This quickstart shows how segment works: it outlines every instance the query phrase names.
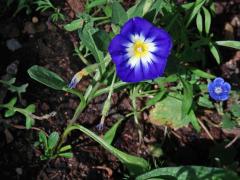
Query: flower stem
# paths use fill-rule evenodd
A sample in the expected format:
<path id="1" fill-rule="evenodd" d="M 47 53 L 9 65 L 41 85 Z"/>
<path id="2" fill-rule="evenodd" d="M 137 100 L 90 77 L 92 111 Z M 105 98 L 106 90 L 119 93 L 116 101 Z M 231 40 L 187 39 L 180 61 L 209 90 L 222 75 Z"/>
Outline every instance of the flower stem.
<path id="1" fill-rule="evenodd" d="M 140 142 L 142 141 L 142 137 L 143 135 L 141 127 L 138 120 L 138 116 L 137 107 L 136 100 L 138 92 L 138 86 L 135 86 L 135 84 L 130 95 L 130 97 L 132 101 L 133 112 L 135 125 L 136 125 L 138 129 L 139 141 Z"/>
<path id="2" fill-rule="evenodd" d="M 105 119 L 109 111 L 111 104 L 111 99 L 113 91 L 114 84 L 116 79 L 116 72 L 115 70 L 112 80 L 111 85 L 110 87 L 108 96 L 105 102 L 103 107 L 101 120 L 98 126 L 100 130 L 101 129 L 103 128 Z"/>
<path id="3" fill-rule="evenodd" d="M 221 100 L 220 102 L 216 102 L 215 105 L 217 111 L 219 115 L 222 115 L 220 116 L 224 115 L 223 108 L 223 103 Z"/>

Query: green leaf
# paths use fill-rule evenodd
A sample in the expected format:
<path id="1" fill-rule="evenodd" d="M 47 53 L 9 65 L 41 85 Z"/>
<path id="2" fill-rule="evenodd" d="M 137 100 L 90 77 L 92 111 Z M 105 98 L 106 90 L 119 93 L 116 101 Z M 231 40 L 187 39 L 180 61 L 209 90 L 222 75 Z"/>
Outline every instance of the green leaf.
<path id="1" fill-rule="evenodd" d="M 64 153 L 60 153 L 57 155 L 65 158 L 73 158 L 73 153 L 71 152 L 68 152 Z"/>
<path id="2" fill-rule="evenodd" d="M 82 31 L 79 31 L 79 36 L 81 40 L 81 44 L 82 42 L 92 53 L 96 61 L 97 62 L 99 63 L 103 61 L 104 57 L 103 59 L 103 54 L 98 48 L 93 38 L 93 34 L 97 32 L 97 30 L 92 27 L 91 23 L 89 23 L 85 25 Z"/>
<path id="3" fill-rule="evenodd" d="M 115 1 L 114 1 L 112 5 L 112 21 L 114 24 L 123 25 L 128 19 L 127 13 L 126 12 L 119 2 Z"/>
<path id="4" fill-rule="evenodd" d="M 199 12 L 201 8 L 204 4 L 206 0 L 196 0 L 193 7 L 190 15 L 188 19 L 186 27 L 188 27 L 191 22 L 198 13 Z"/>
<path id="5" fill-rule="evenodd" d="M 144 159 L 139 157 L 133 156 L 123 152 L 112 146 L 105 141 L 101 138 L 86 128 L 80 125 L 72 125 L 65 131 L 69 132 L 76 129 L 81 131 L 92 138 L 94 140 L 100 144 L 100 145 L 118 158 L 128 169 L 130 173 L 130 175 L 135 176 L 147 171 L 148 169 L 149 171 L 149 163 Z"/>
<path id="6" fill-rule="evenodd" d="M 93 0 L 92 2 L 88 4 L 87 2 L 86 8 L 88 11 L 95 7 L 104 5 L 109 1 L 105 0 Z"/>
<path id="7" fill-rule="evenodd" d="M 39 141 L 41 144 L 42 142 L 45 148 L 45 149 L 49 149 L 48 148 L 47 138 L 44 132 L 42 131 L 40 131 L 39 134 Z"/>
<path id="8" fill-rule="evenodd" d="M 111 27 L 114 34 L 116 35 L 120 33 L 120 26 L 113 24 L 111 24 Z"/>
<path id="9" fill-rule="evenodd" d="M 117 130 L 121 123 L 122 123 L 123 119 L 119 120 L 105 133 L 105 134 L 103 138 L 105 141 L 106 142 L 109 144 L 111 144 L 115 136 Z"/>
<path id="10" fill-rule="evenodd" d="M 220 46 L 228 47 L 233 48 L 240 50 L 240 41 L 235 41 L 227 40 L 225 41 L 216 41 L 216 44 Z"/>
<path id="11" fill-rule="evenodd" d="M 132 7 L 128 9 L 127 14 L 128 14 L 128 18 L 132 18 L 137 16 L 142 17 L 148 12 L 149 12 L 149 11 L 152 6 L 154 2 L 153 0 L 140 0 L 139 2 Z"/>
<path id="12" fill-rule="evenodd" d="M 195 2 L 191 2 L 189 3 L 185 3 L 181 4 L 181 7 L 186 11 L 191 10 L 192 7 L 193 9 L 194 3 Z"/>
<path id="13" fill-rule="evenodd" d="M 67 151 L 72 149 L 71 145 L 67 145 L 65 146 L 60 148 L 59 152 L 62 152 Z"/>
<path id="14" fill-rule="evenodd" d="M 166 89 L 161 90 L 160 92 L 156 93 L 156 94 L 153 98 L 149 99 L 146 103 L 147 106 L 151 106 L 154 105 L 164 97 L 165 94 L 166 96 L 167 91 L 166 93 Z"/>
<path id="15" fill-rule="evenodd" d="M 201 16 L 200 10 L 199 13 L 197 15 L 196 22 L 197 28 L 200 33 L 202 33 L 203 27 L 202 23 L 203 24 L 202 14 Z"/>
<path id="16" fill-rule="evenodd" d="M 26 111 L 30 114 L 35 112 L 36 106 L 33 104 L 28 105 L 25 109 L 25 111 Z"/>
<path id="17" fill-rule="evenodd" d="M 18 92 L 17 93 L 20 97 L 21 93 L 27 92 L 26 91 L 26 87 L 27 89 L 28 85 L 27 83 L 20 86 L 18 86 L 12 85 L 15 83 L 16 79 L 17 78 L 13 78 L 9 80 L 8 81 L 0 80 L 0 84 L 1 83 L 7 86 L 8 90 L 14 93 L 14 92 Z"/>
<path id="18" fill-rule="evenodd" d="M 5 111 L 4 117 L 6 118 L 10 117 L 14 115 L 16 111 L 11 109 L 7 109 L 9 110 Z"/>
<path id="19" fill-rule="evenodd" d="M 205 30 L 206 34 L 209 34 L 210 29 L 211 25 L 211 15 L 209 11 L 208 12 L 208 8 L 207 10 L 204 6 L 203 8 L 205 23 Z"/>
<path id="20" fill-rule="evenodd" d="M 74 31 L 83 27 L 84 21 L 83 19 L 79 19 L 75 20 L 68 24 L 64 25 L 64 29 L 68 31 Z"/>
<path id="21" fill-rule="evenodd" d="M 219 168 L 210 167 L 198 166 L 181 166 L 177 167 L 169 167 L 159 168 L 146 173 L 137 177 L 136 180 L 141 180 L 160 179 L 173 179 L 177 178 L 179 180 L 201 180 L 199 179 L 205 180 L 203 179 L 210 180 L 227 180 L 225 179 L 237 180 L 239 179 L 238 175 L 234 172 L 232 171 Z"/>
<path id="22" fill-rule="evenodd" d="M 231 115 L 228 113 L 227 113 L 223 115 L 222 120 L 221 127 L 225 129 L 234 129 L 232 128 L 236 127 L 236 122 L 231 119 Z"/>
<path id="23" fill-rule="evenodd" d="M 25 115 L 26 119 L 25 125 L 26 129 L 30 129 L 34 123 L 35 122 L 33 118 L 31 116 Z"/>
<path id="24" fill-rule="evenodd" d="M 15 103 L 16 105 L 17 99 L 16 97 L 13 98 L 4 106 L 9 107 L 14 107 Z"/>
<path id="25" fill-rule="evenodd" d="M 236 117 L 240 117 L 240 104 L 234 104 L 232 105 L 230 110 L 232 114 Z"/>
<path id="26" fill-rule="evenodd" d="M 190 122 L 195 130 L 199 133 L 201 129 L 201 128 L 199 124 L 196 116 L 193 110 L 191 109 L 190 113 L 186 116 L 185 115 L 184 121 L 186 122 Z"/>
<path id="27" fill-rule="evenodd" d="M 205 96 L 201 96 L 198 101 L 198 105 L 203 107 L 210 108 L 208 109 L 214 108 L 214 107 L 213 103 L 209 100 L 209 96 L 207 95 L 203 95 Z"/>
<path id="28" fill-rule="evenodd" d="M 101 30 L 99 31 L 98 32 L 94 34 L 94 39 L 98 48 L 102 51 L 108 52 L 106 51 L 108 51 L 108 47 L 111 40 L 110 36 L 108 35 L 110 34 L 102 30 Z"/>
<path id="29" fill-rule="evenodd" d="M 183 79 L 181 78 L 180 78 L 183 85 L 183 98 L 182 113 L 182 118 L 184 118 L 190 111 L 192 106 L 193 94 L 193 86 L 189 83 Z"/>
<path id="30" fill-rule="evenodd" d="M 188 68 L 196 75 L 200 77 L 208 79 L 212 79 L 216 77 L 216 76 L 213 75 L 208 73 L 196 68 L 192 67 Z"/>
<path id="31" fill-rule="evenodd" d="M 169 126 L 174 129 L 177 129 L 188 125 L 189 122 L 185 121 L 182 120 L 182 100 L 176 98 L 169 95 L 166 97 L 156 104 L 154 108 L 150 110 L 149 120 L 151 123 L 159 126 L 164 125 Z"/>
<path id="32" fill-rule="evenodd" d="M 58 132 L 53 132 L 53 134 L 52 132 L 48 138 L 48 148 L 51 149 L 55 148 L 55 147 L 57 144 L 59 139 L 59 135 Z"/>
<path id="33" fill-rule="evenodd" d="M 218 64 L 220 64 L 220 56 L 218 51 L 216 47 L 213 43 L 209 42 L 209 47 L 211 52 L 215 59 Z"/>
<path id="34" fill-rule="evenodd" d="M 47 86 L 56 90 L 62 90 L 65 85 L 66 87 L 66 84 L 62 78 L 60 77 L 55 73 L 45 68 L 40 66 L 35 65 L 28 69 L 28 73 L 31 78 Z"/>
<path id="35" fill-rule="evenodd" d="M 112 15 L 112 10 L 111 6 L 107 5 L 103 8 L 103 10 L 104 12 L 107 17 L 111 17 Z"/>

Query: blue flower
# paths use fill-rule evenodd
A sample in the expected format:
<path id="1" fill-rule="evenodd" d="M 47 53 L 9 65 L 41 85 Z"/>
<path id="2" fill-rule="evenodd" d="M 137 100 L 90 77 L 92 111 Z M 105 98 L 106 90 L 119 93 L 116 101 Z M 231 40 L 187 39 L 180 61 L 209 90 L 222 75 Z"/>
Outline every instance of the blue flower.
<path id="1" fill-rule="evenodd" d="M 114 63 L 115 63 L 118 77 L 125 82 L 137 82 L 145 80 L 150 80 L 158 77 L 162 75 L 164 71 L 167 61 L 169 55 L 172 47 L 172 41 L 170 36 L 165 30 L 156 27 L 145 19 L 139 17 L 135 17 L 127 21 L 123 26 L 120 33 L 113 38 L 110 44 L 108 49 Z"/>
<path id="2" fill-rule="evenodd" d="M 231 87 L 229 83 L 225 82 L 224 81 L 221 77 L 217 77 L 219 78 L 214 79 L 214 81 L 209 83 L 208 86 L 208 91 L 211 98 L 217 101 L 224 101 L 228 99 L 230 91 L 231 91 Z"/>

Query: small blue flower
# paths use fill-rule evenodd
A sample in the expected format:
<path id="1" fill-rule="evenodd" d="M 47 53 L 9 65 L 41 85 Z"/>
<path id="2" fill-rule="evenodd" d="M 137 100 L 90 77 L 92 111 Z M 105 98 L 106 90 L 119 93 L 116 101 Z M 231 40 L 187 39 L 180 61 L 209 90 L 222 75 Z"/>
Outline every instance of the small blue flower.
<path id="1" fill-rule="evenodd" d="M 118 77 L 125 82 L 137 82 L 145 80 L 150 80 L 161 76 L 164 72 L 168 57 L 170 53 L 172 46 L 172 41 L 170 36 L 165 30 L 156 27 L 145 19 L 139 17 L 135 17 L 127 21 L 123 26 L 120 33 L 113 38 L 110 44 L 108 49 L 114 63 L 115 63 Z"/>
<path id="2" fill-rule="evenodd" d="M 231 87 L 229 83 L 223 81 L 225 80 L 220 77 L 217 78 L 213 80 L 215 81 L 209 83 L 208 86 L 208 91 L 211 98 L 217 101 L 224 101 L 228 99 L 230 91 L 231 91 Z"/>

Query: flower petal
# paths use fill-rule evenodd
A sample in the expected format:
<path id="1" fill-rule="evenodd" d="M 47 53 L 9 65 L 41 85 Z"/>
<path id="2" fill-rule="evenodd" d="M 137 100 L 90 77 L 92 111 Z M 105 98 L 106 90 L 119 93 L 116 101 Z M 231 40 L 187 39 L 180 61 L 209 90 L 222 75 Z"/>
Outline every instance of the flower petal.
<path id="1" fill-rule="evenodd" d="M 218 77 L 214 79 L 213 83 L 217 85 L 220 85 L 224 83 L 224 79 L 220 77 Z"/>
<path id="2" fill-rule="evenodd" d="M 213 82 L 210 82 L 208 85 L 208 92 L 214 92 L 214 86 Z"/>
<path id="3" fill-rule="evenodd" d="M 128 38 L 129 38 L 130 35 L 135 34 L 143 34 L 145 38 L 147 38 L 147 34 L 149 34 L 149 32 L 153 26 L 151 23 L 144 19 L 139 17 L 135 17 L 131 19 L 126 23 L 125 24 L 122 28 L 120 34 Z"/>
<path id="4" fill-rule="evenodd" d="M 225 82 L 224 83 L 222 86 L 224 92 L 229 93 L 231 90 L 231 85 L 229 83 Z"/>

